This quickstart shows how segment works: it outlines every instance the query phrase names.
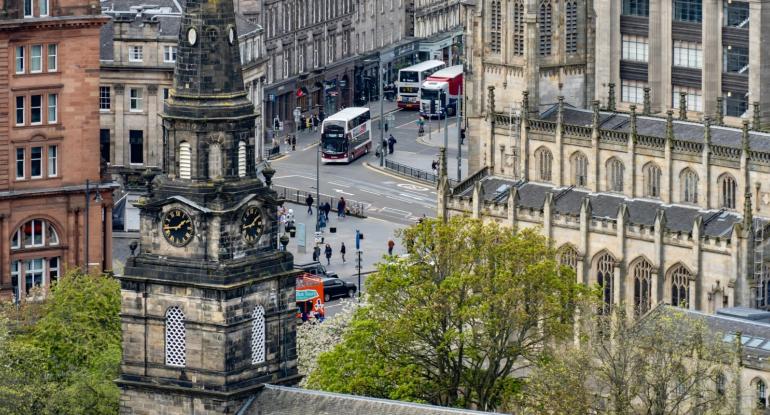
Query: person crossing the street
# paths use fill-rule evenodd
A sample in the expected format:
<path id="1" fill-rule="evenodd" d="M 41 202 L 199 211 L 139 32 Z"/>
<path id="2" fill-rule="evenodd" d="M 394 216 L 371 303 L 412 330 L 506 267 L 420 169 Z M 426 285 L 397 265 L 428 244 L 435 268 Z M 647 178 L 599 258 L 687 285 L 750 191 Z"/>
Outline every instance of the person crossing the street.
<path id="1" fill-rule="evenodd" d="M 347 262 L 346 261 L 345 255 L 346 253 L 346 247 L 343 241 L 341 244 L 340 251 L 339 251 L 341 255 L 343 263 Z"/>
<path id="2" fill-rule="evenodd" d="M 313 214 L 312 207 L 314 200 L 312 196 L 308 193 L 307 197 L 305 201 L 308 208 L 308 214 L 311 215 Z"/>
<path id="3" fill-rule="evenodd" d="M 346 213 L 345 211 L 346 207 L 346 202 L 344 198 L 345 197 L 340 197 L 340 198 L 337 204 L 338 216 L 340 218 L 344 218 Z"/>

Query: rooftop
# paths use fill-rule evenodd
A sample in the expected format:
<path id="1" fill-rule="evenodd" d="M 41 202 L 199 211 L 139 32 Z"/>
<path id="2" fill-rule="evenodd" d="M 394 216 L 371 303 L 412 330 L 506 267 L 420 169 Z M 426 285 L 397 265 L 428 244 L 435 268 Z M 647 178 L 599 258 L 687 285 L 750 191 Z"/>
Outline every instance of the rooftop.
<path id="1" fill-rule="evenodd" d="M 271 385 L 265 385 L 264 389 L 242 407 L 237 415 L 395 415 L 458 415 L 489 414 L 484 412 L 389 400 L 350 395 L 324 392 L 312 390 Z"/>
<path id="2" fill-rule="evenodd" d="M 659 200 L 638 198 L 629 198 L 619 194 L 607 193 L 596 193 L 581 189 L 569 187 L 556 187 L 551 184 L 527 182 L 496 176 L 487 176 L 480 181 L 484 194 L 484 200 L 488 202 L 506 203 L 511 189 L 517 187 L 518 206 L 542 211 L 547 193 L 552 194 L 554 199 L 554 212 L 565 215 L 578 216 L 584 199 L 588 199 L 591 205 L 593 218 L 616 220 L 621 205 L 625 204 L 628 210 L 628 220 L 630 224 L 649 226 L 653 226 L 658 212 L 662 210 L 666 219 L 666 231 L 688 233 L 692 231 L 695 219 L 701 216 L 703 224 L 703 234 L 712 237 L 726 238 L 730 236 L 734 224 L 742 221 L 742 216 L 735 212 L 720 210 L 706 210 L 693 206 L 674 204 L 665 204 Z M 472 186 L 455 196 L 471 197 L 473 193 Z"/>

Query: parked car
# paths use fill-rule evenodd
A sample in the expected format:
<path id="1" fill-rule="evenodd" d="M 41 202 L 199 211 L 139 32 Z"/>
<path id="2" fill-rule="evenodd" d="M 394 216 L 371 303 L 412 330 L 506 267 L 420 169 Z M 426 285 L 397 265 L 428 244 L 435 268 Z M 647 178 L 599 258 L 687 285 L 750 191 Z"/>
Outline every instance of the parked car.
<path id="1" fill-rule="evenodd" d="M 295 268 L 311 274 L 323 277 L 336 278 L 339 276 L 333 272 L 328 272 L 325 268 L 321 263 L 316 261 L 317 262 L 313 262 L 302 264 L 295 264 L 294 267 Z"/>
<path id="2" fill-rule="evenodd" d="M 323 280 L 324 302 L 327 302 L 334 298 L 344 297 L 353 298 L 357 290 L 356 284 L 346 282 L 338 278 L 324 278 Z"/>

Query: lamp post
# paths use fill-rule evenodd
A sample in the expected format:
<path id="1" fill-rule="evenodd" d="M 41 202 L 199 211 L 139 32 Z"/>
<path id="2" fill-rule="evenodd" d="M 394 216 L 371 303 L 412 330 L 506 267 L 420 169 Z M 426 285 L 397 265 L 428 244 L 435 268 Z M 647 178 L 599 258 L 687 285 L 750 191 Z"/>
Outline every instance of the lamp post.
<path id="1" fill-rule="evenodd" d="M 380 167 L 384 167 L 384 163 L 386 148 L 387 146 L 384 145 L 384 108 L 383 89 L 382 74 L 383 76 L 382 56 L 380 53 L 378 56 L 378 74 L 377 78 L 378 82 L 380 106 L 380 118 L 379 122 L 380 130 L 380 145 L 382 149 L 380 156 Z"/>
<path id="2" fill-rule="evenodd" d="M 460 182 L 461 178 L 461 168 L 462 146 L 462 138 L 461 115 L 460 107 L 463 98 L 462 89 L 459 92 L 459 93 L 455 108 L 456 115 L 457 131 L 457 141 L 458 145 L 457 160 L 457 181 Z"/>

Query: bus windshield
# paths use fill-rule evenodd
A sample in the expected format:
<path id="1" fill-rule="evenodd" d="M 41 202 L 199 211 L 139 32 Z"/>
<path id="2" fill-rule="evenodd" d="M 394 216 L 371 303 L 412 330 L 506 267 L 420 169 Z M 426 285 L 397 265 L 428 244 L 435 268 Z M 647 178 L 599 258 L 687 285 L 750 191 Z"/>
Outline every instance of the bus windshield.
<path id="1" fill-rule="evenodd" d="M 343 126 L 334 124 L 328 125 L 328 124 L 324 126 L 321 142 L 322 151 L 328 153 L 342 153 L 347 151 L 347 141 L 345 137 L 345 129 Z"/>
<path id="2" fill-rule="evenodd" d="M 402 82 L 419 82 L 419 73 L 415 71 L 401 71 L 399 74 L 399 81 Z"/>

